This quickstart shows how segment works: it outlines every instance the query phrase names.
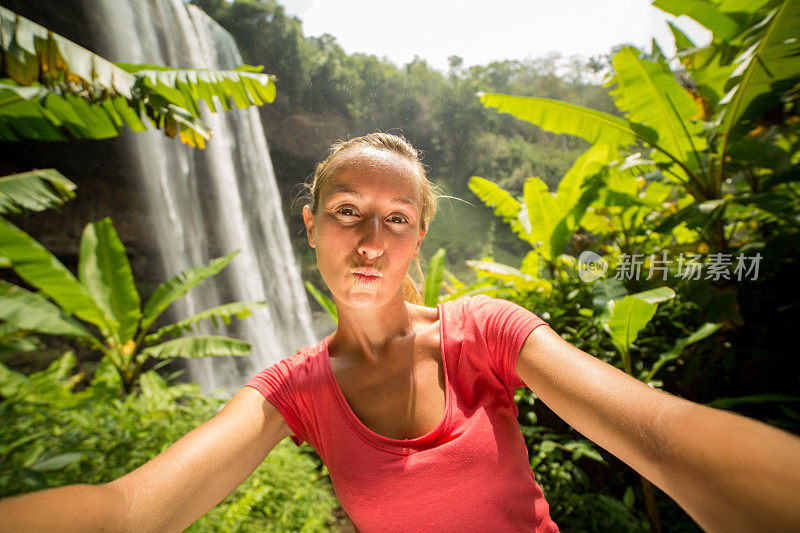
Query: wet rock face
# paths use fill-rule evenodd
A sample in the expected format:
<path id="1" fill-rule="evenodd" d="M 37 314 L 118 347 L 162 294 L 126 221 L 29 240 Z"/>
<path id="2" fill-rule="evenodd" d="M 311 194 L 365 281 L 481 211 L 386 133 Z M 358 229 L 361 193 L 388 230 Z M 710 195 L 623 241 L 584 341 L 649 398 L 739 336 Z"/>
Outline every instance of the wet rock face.
<path id="1" fill-rule="evenodd" d="M 0 164 L 0 176 L 40 168 L 55 168 L 77 185 L 75 198 L 65 203 L 59 211 L 51 210 L 9 217 L 11 221 L 29 233 L 54 254 L 69 268 L 74 270 L 77 265 L 81 233 L 87 223 L 110 217 L 120 237 L 127 249 L 136 279 L 157 281 L 160 275 L 157 265 L 150 266 L 149 259 L 155 252 L 145 205 L 139 199 L 143 197 L 143 192 L 130 172 L 131 166 L 125 159 L 121 138 L 103 141 L 83 141 L 67 143 L 26 142 L 22 143 L 0 143 L 0 150 L 4 155 Z"/>

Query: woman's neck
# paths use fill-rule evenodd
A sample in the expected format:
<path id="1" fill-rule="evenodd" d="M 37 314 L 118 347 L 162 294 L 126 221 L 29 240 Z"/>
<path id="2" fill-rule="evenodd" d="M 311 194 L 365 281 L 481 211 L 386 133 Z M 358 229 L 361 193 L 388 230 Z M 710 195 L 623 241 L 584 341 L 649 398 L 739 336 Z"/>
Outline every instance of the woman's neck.
<path id="1" fill-rule="evenodd" d="M 399 293 L 398 296 L 385 305 L 379 307 L 363 308 L 355 308 L 338 306 L 338 326 L 331 339 L 329 346 L 331 353 L 345 353 L 377 363 L 390 352 L 390 346 L 393 341 L 413 333 L 413 320 L 409 308 Z"/>

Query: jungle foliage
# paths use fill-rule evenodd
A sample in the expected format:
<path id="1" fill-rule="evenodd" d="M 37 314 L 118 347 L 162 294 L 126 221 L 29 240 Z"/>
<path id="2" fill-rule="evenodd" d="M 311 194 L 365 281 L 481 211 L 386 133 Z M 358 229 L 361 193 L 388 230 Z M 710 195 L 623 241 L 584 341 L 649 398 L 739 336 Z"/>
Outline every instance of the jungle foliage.
<path id="1" fill-rule="evenodd" d="M 44 370 L 25 376 L 0 365 L 0 413 L 4 429 L 0 437 L 0 498 L 41 489 L 75 483 L 107 483 L 133 470 L 161 452 L 178 439 L 216 414 L 224 402 L 201 394 L 196 384 L 172 384 L 152 369 L 142 375 L 140 392 L 122 396 L 122 381 L 109 359 L 102 361 L 93 374 L 88 376 L 74 372 L 75 356 L 69 351 Z M 231 495 L 191 526 L 190 531 L 328 531 L 333 524 L 333 511 L 337 504 L 328 480 L 309 452 L 286 441 L 278 445 L 256 471 Z"/>
<path id="2" fill-rule="evenodd" d="M 678 60 L 674 69 L 655 43 L 647 54 L 625 46 L 611 56 L 612 72 L 606 86 L 622 116 L 540 96 L 531 97 L 490 93 L 481 96 L 481 103 L 555 133 L 579 137 L 592 145 L 563 177 L 554 193 L 539 177 L 526 178 L 520 197 L 488 180 L 473 176 L 469 188 L 531 248 L 517 268 L 484 260 L 472 263 L 487 291 L 517 301 L 544 315 L 567 340 L 655 387 L 665 387 L 696 401 L 706 400 L 715 405 L 773 404 L 767 421 L 798 431 L 797 397 L 779 393 L 797 391 L 796 372 L 788 379 L 772 372 L 781 345 L 789 336 L 785 326 L 798 320 L 798 304 L 780 291 L 797 283 L 784 269 L 797 263 L 796 247 L 800 218 L 798 178 L 800 56 L 800 5 L 790 1 L 744 3 L 727 1 L 705 3 L 700 11 L 694 1 L 656 1 L 655 5 L 675 15 L 692 16 L 714 33 L 711 45 L 699 48 L 674 26 Z M 574 280 L 588 274 L 576 258 L 584 249 L 600 252 L 609 271 L 574 288 Z M 750 342 L 734 347 L 754 331 L 764 330 L 763 312 L 775 319 L 768 327 L 783 340 L 770 339 L 760 354 L 748 353 Z M 643 479 L 643 498 L 653 531 L 662 528 L 652 489 Z M 748 358 L 748 372 L 730 361 L 718 367 L 723 350 Z M 779 303 L 775 309 L 749 299 L 755 292 L 767 290 Z M 534 463 L 558 447 L 544 441 L 532 444 Z M 754 276 L 746 263 L 748 255 L 765 264 Z M 742 396 L 742 402 L 716 402 L 707 395 Z M 707 365 L 705 389 L 698 391 L 699 365 Z M 695 276 L 687 266 L 693 260 L 707 275 Z M 744 384 L 755 376 L 767 390 Z M 658 302 L 671 319 L 665 325 Z M 638 256 L 641 270 L 629 270 Z M 575 314 L 566 321 L 564 314 L 571 306 Z M 793 367 L 784 357 L 780 368 Z M 659 371 L 670 375 L 656 380 Z M 608 351 L 607 339 L 616 350 Z"/>
<path id="3" fill-rule="evenodd" d="M 454 240 L 429 243 L 430 265 L 425 293 L 425 304 L 481 292 L 515 301 L 539 314 L 568 341 L 655 387 L 722 408 L 733 408 L 794 432 L 799 430 L 797 366 L 786 353 L 800 309 L 790 295 L 797 286 L 796 275 L 800 198 L 798 187 L 798 88 L 800 80 L 798 4 L 790 1 L 706 2 L 673 0 L 654 3 L 671 14 L 691 16 L 712 31 L 712 43 L 700 48 L 675 26 L 671 26 L 678 54 L 668 59 L 655 42 L 649 52 L 625 46 L 592 61 L 594 68 L 608 67 L 604 101 L 590 84 L 577 95 L 578 79 L 557 75 L 558 83 L 549 84 L 529 64 L 508 62 L 464 69 L 454 56 L 448 76 L 436 75 L 419 60 L 398 69 L 378 59 L 344 55 L 332 39 L 306 42 L 308 57 L 325 57 L 325 70 L 330 82 L 323 90 L 357 101 L 359 115 L 325 101 L 356 124 L 359 116 L 382 125 L 382 114 L 398 110 L 397 122 L 412 141 L 437 147 L 427 153 L 447 174 L 446 191 L 462 194 L 464 184 L 511 229 L 480 239 L 482 250 Z M 656 494 L 632 472 L 558 420 L 530 391 L 517 391 L 521 425 L 529 446 L 531 463 L 551 503 L 553 515 L 566 530 L 645 530 L 693 530 L 697 527 L 673 504 Z M 347 74 L 357 64 L 365 81 L 383 70 L 418 108 L 401 102 L 378 111 L 349 91 L 368 83 Z M 197 0 L 225 23 L 225 13 L 271 10 L 272 18 L 295 30 L 276 39 L 300 39 L 299 22 L 283 15 L 278 5 L 268 2 L 236 2 L 226 7 L 209 0 Z M 578 258 L 583 251 L 594 251 L 606 264 L 604 275 L 583 281 L 586 270 Z M 298 81 L 301 88 L 288 105 L 314 107 L 304 94 L 320 87 Z M 420 108 L 437 121 L 435 127 L 418 118 Z M 437 99 L 433 87 L 447 87 L 447 98 Z M 471 258 L 466 264 L 476 277 L 463 274 L 465 249 Z M 394 101 L 377 86 L 367 93 Z M 474 110 L 476 89 L 485 110 Z M 542 167 L 555 151 L 558 165 Z M 462 231 L 475 217 L 461 218 Z M 349 89 L 336 94 L 336 80 Z M 332 304 L 317 290 L 317 301 Z M 447 129 L 463 118 L 463 127 Z M 490 108 L 503 114 L 486 115 Z"/>

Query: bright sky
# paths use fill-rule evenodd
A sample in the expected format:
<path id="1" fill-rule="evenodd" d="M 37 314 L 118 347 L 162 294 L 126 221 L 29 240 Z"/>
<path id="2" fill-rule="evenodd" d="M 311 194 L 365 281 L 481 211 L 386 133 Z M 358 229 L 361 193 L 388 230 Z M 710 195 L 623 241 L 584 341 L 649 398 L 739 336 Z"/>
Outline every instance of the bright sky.
<path id="1" fill-rule="evenodd" d="M 302 19 L 305 36 L 316 36 L 326 33 L 332 34 L 347 53 L 362 52 L 388 58 L 399 66 L 408 62 L 417 55 L 425 59 L 433 66 L 442 70 L 447 69 L 447 56 L 460 55 L 467 66 L 488 63 L 495 60 L 541 57 L 553 50 L 567 56 L 576 54 L 588 57 L 608 52 L 614 44 L 631 43 L 649 49 L 651 37 L 655 37 L 666 54 L 674 53 L 673 40 L 666 21 L 672 20 L 698 44 L 706 44 L 710 39 L 710 33 L 690 19 L 676 19 L 651 6 L 649 0 L 397 0 L 390 1 L 359 0 L 279 0 L 289 13 Z"/>

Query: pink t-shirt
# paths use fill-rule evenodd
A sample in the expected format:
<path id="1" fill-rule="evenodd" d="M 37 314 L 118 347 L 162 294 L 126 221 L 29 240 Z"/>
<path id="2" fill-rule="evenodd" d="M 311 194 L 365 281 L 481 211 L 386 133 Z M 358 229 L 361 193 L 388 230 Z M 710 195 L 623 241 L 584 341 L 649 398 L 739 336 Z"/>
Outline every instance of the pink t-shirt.
<path id="1" fill-rule="evenodd" d="M 539 317 L 512 303 L 481 295 L 438 304 L 446 389 L 446 409 L 442 422 L 428 434 L 413 439 L 395 440 L 374 433 L 359 420 L 348 405 L 330 365 L 326 339 L 260 372 L 247 385 L 261 392 L 281 412 L 293 434 L 295 444 L 306 441 L 313 446 L 327 466 L 338 499 L 359 531 L 519 531 L 558 532 L 540 487 L 536 484 L 517 418 L 514 389 L 524 385 L 515 372 L 518 353 L 532 330 L 544 323 Z"/>

